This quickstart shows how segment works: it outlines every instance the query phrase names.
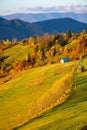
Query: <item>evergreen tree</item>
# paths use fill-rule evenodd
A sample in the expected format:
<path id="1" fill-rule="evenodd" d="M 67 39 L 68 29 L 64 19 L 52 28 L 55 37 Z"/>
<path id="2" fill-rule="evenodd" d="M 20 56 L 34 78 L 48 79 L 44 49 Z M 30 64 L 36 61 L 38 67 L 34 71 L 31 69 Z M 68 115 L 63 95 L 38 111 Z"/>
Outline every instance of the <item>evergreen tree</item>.
<path id="1" fill-rule="evenodd" d="M 68 29 L 66 33 L 66 36 L 68 40 L 72 37 L 72 34 L 70 29 Z"/>

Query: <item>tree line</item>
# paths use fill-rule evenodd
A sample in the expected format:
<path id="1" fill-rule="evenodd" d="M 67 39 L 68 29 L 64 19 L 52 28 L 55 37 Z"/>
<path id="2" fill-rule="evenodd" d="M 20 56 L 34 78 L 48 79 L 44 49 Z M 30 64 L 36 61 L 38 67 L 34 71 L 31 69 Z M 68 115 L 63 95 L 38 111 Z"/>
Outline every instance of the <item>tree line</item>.
<path id="1" fill-rule="evenodd" d="M 70 61 L 77 60 L 78 60 L 83 57 L 83 55 L 87 53 L 87 30 L 83 30 L 82 32 L 78 33 L 73 33 L 69 30 L 65 33 L 61 33 L 55 34 L 49 35 L 51 34 L 46 33 L 42 36 L 34 36 L 23 40 L 19 42 L 17 42 L 17 38 L 15 41 L 15 37 L 13 41 L 5 40 L 7 41 L 0 41 L 0 77 L 6 76 L 7 75 L 12 72 L 15 72 L 20 71 L 24 69 L 28 69 L 30 68 L 37 67 L 48 64 L 59 63 L 61 58 L 65 57 L 69 58 Z M 19 44 L 20 44 L 23 46 L 27 46 L 27 47 L 32 50 L 29 52 L 25 52 L 25 54 L 22 60 L 14 62 L 14 61 L 10 63 L 6 62 L 5 63 L 5 59 L 9 56 L 3 56 L 3 54 L 6 48 L 7 49 L 13 47 Z"/>

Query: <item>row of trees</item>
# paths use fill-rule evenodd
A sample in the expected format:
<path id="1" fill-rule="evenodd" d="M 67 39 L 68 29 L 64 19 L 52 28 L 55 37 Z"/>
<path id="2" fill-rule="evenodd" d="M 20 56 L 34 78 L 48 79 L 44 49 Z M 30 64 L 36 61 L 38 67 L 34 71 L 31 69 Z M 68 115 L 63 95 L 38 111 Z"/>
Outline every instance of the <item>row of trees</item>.
<path id="1" fill-rule="evenodd" d="M 0 44 L 0 71 L 1 73 L 6 71 L 7 73 L 8 74 L 11 70 L 20 71 L 20 70 L 29 68 L 41 66 L 50 63 L 58 63 L 62 57 L 68 57 L 72 62 L 72 60 L 76 60 L 80 59 L 83 54 L 87 53 L 87 32 L 85 31 L 84 31 L 80 33 L 74 33 L 73 35 L 69 29 L 66 34 L 61 33 L 50 35 L 47 33 L 43 35 L 45 36 L 34 36 L 27 39 L 23 39 L 23 40 L 19 42 L 13 41 L 12 42 L 8 40 L 6 41 L 2 41 Z M 10 48 L 18 44 L 21 44 L 23 46 L 27 46 L 31 51 L 27 53 L 25 53 L 24 58 L 20 61 L 18 61 L 10 63 L 5 62 L 6 57 L 3 56 L 3 53 L 5 49 Z"/>

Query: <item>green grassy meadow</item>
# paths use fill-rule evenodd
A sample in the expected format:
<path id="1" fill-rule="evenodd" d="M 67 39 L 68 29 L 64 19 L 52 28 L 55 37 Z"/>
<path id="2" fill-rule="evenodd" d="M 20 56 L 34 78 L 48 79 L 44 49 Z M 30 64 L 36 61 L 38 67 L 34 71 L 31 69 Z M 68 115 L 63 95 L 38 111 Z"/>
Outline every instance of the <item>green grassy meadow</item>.
<path id="1" fill-rule="evenodd" d="M 73 90 L 71 95 L 67 100 L 67 101 L 51 109 L 44 113 L 40 116 L 34 119 L 29 122 L 25 123 L 25 124 L 18 128 L 16 129 L 19 130 L 80 130 L 85 126 L 87 126 L 87 59 L 85 59 L 82 64 L 85 66 L 86 71 L 82 73 L 79 73 L 79 75 L 76 71 L 74 75 L 74 79 Z"/>
<path id="2" fill-rule="evenodd" d="M 16 73 L 13 75 L 11 75 L 11 79 L 5 82 L 1 82 L 6 78 L 0 79 L 0 130 L 6 130 L 11 129 L 15 127 L 23 122 L 27 122 L 25 121 L 28 120 L 29 116 L 30 116 L 29 109 L 32 105 L 35 106 L 35 104 L 41 97 L 46 91 L 49 91 L 55 82 L 57 80 L 63 77 L 69 73 L 75 65 L 77 63 L 75 62 L 68 62 L 70 63 L 61 64 L 57 64 L 42 66 L 44 67 L 35 68 L 28 70 L 24 70 L 18 73 Z M 32 127 L 30 128 L 34 129 L 38 128 L 38 124 L 36 123 L 37 124 L 36 128 L 31 128 L 35 125 L 28 124 L 32 126 Z M 28 127 L 23 129 L 28 129 L 31 127 L 25 126 Z M 44 127 L 42 122 L 42 128 L 44 129 L 45 125 Z M 36 110 L 34 109 L 34 107 L 32 111 Z M 43 118 L 42 121 L 43 123 Z M 49 120 L 48 121 L 50 124 Z M 53 114 L 52 116 L 54 116 Z M 50 119 L 51 121 L 51 118 Z"/>
<path id="3" fill-rule="evenodd" d="M 31 52 L 32 51 L 31 47 L 30 49 L 28 45 L 24 46 L 20 43 L 21 44 L 18 44 L 12 47 L 5 49 L 3 55 L 5 57 L 7 57 L 5 61 L 6 62 L 11 62 L 9 63 L 13 62 L 17 62 L 25 59 L 25 55 L 29 53 L 27 52 Z"/>

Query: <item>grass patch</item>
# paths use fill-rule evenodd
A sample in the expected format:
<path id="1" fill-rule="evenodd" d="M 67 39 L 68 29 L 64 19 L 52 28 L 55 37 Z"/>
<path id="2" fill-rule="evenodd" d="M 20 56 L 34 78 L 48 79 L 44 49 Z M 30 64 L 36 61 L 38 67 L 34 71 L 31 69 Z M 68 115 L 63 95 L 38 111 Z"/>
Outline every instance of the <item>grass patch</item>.
<path id="1" fill-rule="evenodd" d="M 31 52 L 32 50 L 26 45 L 27 46 L 23 46 L 22 44 L 18 44 L 10 48 L 4 50 L 3 55 L 3 56 L 8 58 L 5 59 L 5 61 L 9 63 L 10 62 L 11 63 L 12 62 L 16 62 L 17 60 L 17 62 L 25 59 L 25 55 L 29 53 L 27 52 Z M 7 57 L 7 56 L 8 56 L 9 57 Z"/>
<path id="2" fill-rule="evenodd" d="M 36 101 L 40 99 L 40 98 L 45 92 L 50 90 L 52 87 L 55 81 L 59 79 L 69 73 L 71 72 L 67 68 L 71 66 L 71 70 L 74 64 L 75 66 L 75 63 L 73 62 L 69 62 L 71 63 L 61 64 L 48 65 L 41 67 L 29 70 L 22 71 L 13 75 L 11 79 L 6 82 L 2 84 L 0 84 L 0 128 L 1 130 L 10 129 L 16 126 L 22 122 L 29 118 L 29 110 L 33 103 L 34 105 Z M 66 67 L 67 71 L 59 74 L 57 73 L 55 76 L 55 72 L 59 69 L 62 71 L 61 67 Z M 0 81 L 1 83 L 1 79 Z"/>
<path id="3" fill-rule="evenodd" d="M 20 130 L 72 130 L 76 129 L 74 130 L 79 130 L 85 126 L 87 126 L 87 119 L 86 121 L 87 117 L 87 71 L 84 72 L 79 74 L 76 73 L 78 72 L 76 72 L 74 77 L 76 82 L 76 87 L 74 83 L 73 85 L 73 90 L 72 94 L 67 101 L 63 103 L 44 113 L 41 117 L 36 117 L 38 118 L 34 119 L 27 124 L 17 129 Z M 87 70 L 87 62 L 86 58 L 83 62 L 84 65 Z"/>

